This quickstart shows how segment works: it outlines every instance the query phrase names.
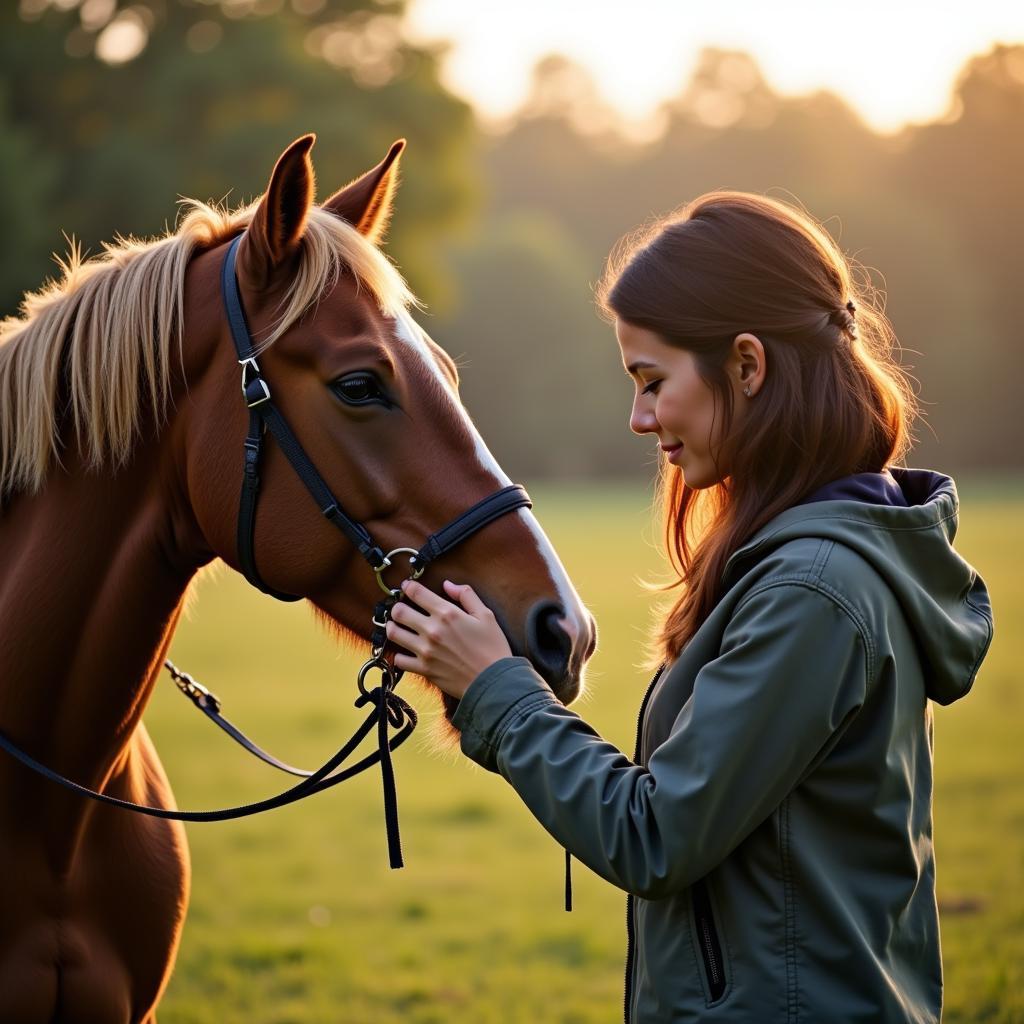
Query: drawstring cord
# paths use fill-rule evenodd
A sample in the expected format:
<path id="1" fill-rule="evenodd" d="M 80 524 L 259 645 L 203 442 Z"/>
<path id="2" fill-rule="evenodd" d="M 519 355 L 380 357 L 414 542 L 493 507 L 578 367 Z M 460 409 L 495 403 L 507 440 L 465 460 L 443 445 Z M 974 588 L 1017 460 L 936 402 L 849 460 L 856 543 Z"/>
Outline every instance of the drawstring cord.
<path id="1" fill-rule="evenodd" d="M 566 912 L 571 912 L 573 908 L 572 903 L 571 857 L 570 853 L 567 848 L 565 851 L 565 904 L 564 908 Z"/>

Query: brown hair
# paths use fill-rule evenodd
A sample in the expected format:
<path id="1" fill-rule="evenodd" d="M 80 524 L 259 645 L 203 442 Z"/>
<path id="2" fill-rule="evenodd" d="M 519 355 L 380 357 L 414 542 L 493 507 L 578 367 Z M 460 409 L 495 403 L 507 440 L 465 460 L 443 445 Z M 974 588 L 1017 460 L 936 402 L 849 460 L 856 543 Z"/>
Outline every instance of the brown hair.
<path id="1" fill-rule="evenodd" d="M 675 659 L 717 603 L 727 558 L 764 524 L 830 480 L 853 473 L 882 470 L 903 458 L 913 442 L 910 430 L 919 409 L 908 377 L 891 355 L 896 338 L 867 278 L 857 289 L 848 262 L 823 227 L 803 211 L 773 198 L 735 191 L 714 191 L 701 196 L 640 234 L 625 238 L 611 255 L 597 296 L 605 315 L 654 332 L 667 344 L 689 349 L 723 416 L 719 457 L 728 462 L 729 475 L 707 489 L 688 488 L 681 474 L 662 457 L 656 491 L 669 560 L 679 577 L 667 584 L 647 584 L 650 590 L 683 590 L 649 636 L 648 667 Z M 723 367 L 737 334 L 753 332 L 762 341 L 769 371 L 739 430 L 733 437 L 733 392 Z"/>

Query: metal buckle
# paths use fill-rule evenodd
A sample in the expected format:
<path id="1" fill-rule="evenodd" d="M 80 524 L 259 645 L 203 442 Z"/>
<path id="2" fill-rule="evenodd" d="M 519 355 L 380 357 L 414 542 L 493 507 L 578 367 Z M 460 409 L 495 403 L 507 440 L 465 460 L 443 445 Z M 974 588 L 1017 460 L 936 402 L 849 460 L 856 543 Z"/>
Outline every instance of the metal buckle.
<path id="1" fill-rule="evenodd" d="M 218 698 L 189 674 L 184 672 L 175 671 L 172 676 L 178 688 L 198 706 L 202 708 L 211 707 L 215 712 L 219 712 L 221 706 Z"/>
<path id="2" fill-rule="evenodd" d="M 255 357 L 250 357 L 243 360 L 239 360 L 242 370 L 241 388 L 247 407 L 252 408 L 270 399 L 271 395 L 269 387 L 263 378 Z M 258 384 L 262 390 L 264 396 L 253 401 L 249 401 L 247 390 L 248 386 L 253 383 Z M 247 369 L 252 369 L 255 376 L 252 380 L 247 380 Z"/>
<path id="3" fill-rule="evenodd" d="M 381 565 L 373 567 L 377 581 L 382 590 L 390 596 L 401 597 L 401 589 L 391 588 L 382 580 L 382 572 L 392 564 L 391 556 L 404 552 L 416 557 L 418 553 L 416 549 L 405 547 L 399 547 L 387 553 Z M 414 580 L 419 579 L 426 567 L 421 567 L 413 572 L 408 578 Z"/>

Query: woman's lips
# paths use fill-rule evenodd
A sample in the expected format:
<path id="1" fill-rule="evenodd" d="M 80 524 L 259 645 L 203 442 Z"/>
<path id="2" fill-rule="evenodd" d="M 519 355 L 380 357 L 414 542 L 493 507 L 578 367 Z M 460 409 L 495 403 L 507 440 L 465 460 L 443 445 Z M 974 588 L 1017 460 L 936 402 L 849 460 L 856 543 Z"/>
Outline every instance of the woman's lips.
<path id="1" fill-rule="evenodd" d="M 681 442 L 680 444 L 671 447 L 661 446 L 669 461 L 674 461 L 675 456 L 680 452 L 681 452 L 684 446 Z"/>

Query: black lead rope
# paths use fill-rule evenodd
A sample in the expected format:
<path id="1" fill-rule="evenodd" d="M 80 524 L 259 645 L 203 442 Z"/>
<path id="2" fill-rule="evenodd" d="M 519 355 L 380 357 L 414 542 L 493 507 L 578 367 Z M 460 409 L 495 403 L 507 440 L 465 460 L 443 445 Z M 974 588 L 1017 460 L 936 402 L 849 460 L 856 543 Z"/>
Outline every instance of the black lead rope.
<path id="1" fill-rule="evenodd" d="M 240 566 L 247 580 L 258 589 L 282 601 L 298 601 L 302 597 L 274 590 L 263 581 L 255 562 L 255 523 L 264 435 L 268 428 L 323 515 L 342 532 L 370 565 L 387 597 L 375 607 L 371 658 L 359 672 L 357 707 L 372 705 L 372 710 L 349 741 L 320 768 L 312 772 L 296 768 L 262 750 L 220 714 L 220 701 L 190 676 L 166 662 L 179 688 L 224 731 L 265 763 L 303 780 L 279 795 L 246 805 L 209 811 L 179 811 L 139 804 L 100 793 L 64 777 L 27 755 L 0 731 L 0 748 L 40 775 L 92 800 L 155 817 L 183 821 L 219 821 L 247 816 L 292 803 L 340 783 L 379 763 L 381 769 L 390 864 L 400 868 L 403 862 L 398 824 L 397 797 L 392 752 L 406 740 L 418 724 L 415 710 L 394 691 L 404 673 L 384 660 L 387 617 L 402 591 L 387 587 L 381 573 L 392 564 L 390 556 L 402 551 L 412 552 L 413 578 L 418 578 L 430 563 L 473 534 L 507 513 L 533 505 L 523 486 L 511 484 L 482 499 L 448 525 L 430 536 L 419 550 L 399 548 L 385 554 L 362 524 L 347 516 L 271 399 L 271 391 L 259 368 L 244 313 L 234 266 L 241 233 L 231 242 L 222 265 L 221 283 L 226 315 L 242 372 L 242 391 L 249 413 L 249 428 L 244 444 L 244 468 L 236 539 Z M 341 767 L 376 724 L 378 750 L 345 769 Z M 362 682 L 370 667 L 381 671 L 381 685 L 367 691 Z M 398 731 L 389 738 L 389 726 Z"/>
<path id="2" fill-rule="evenodd" d="M 339 528 L 369 564 L 386 590 L 381 574 L 391 561 L 362 524 L 349 517 L 317 470 L 272 399 L 270 388 L 259 367 L 243 305 L 235 267 L 242 234 L 230 243 L 222 265 L 221 290 L 228 324 L 242 373 L 241 389 L 249 412 L 249 429 L 244 444 L 245 457 L 237 533 L 238 556 L 243 572 L 253 586 L 283 601 L 299 600 L 298 596 L 274 590 L 260 577 L 255 558 L 255 516 L 260 483 L 259 475 L 265 435 L 268 429 L 325 518 Z M 383 626 L 400 591 L 391 590 L 387 601 L 378 605 L 374 615 L 373 664 L 382 671 L 382 683 L 376 698 L 364 690 L 357 704 L 373 702 L 377 708 L 378 741 L 391 866 L 401 866 L 395 777 L 387 737 L 387 722 L 398 727 L 394 690 L 402 673 L 385 664 L 382 653 L 387 641 Z M 513 483 L 484 498 L 427 539 L 409 561 L 416 579 L 428 565 L 465 539 L 511 511 L 533 506 L 526 489 Z M 203 701 L 198 705 L 226 731 L 265 762 L 288 772 L 292 768 L 260 750 Z"/>
<path id="3" fill-rule="evenodd" d="M 387 683 L 363 695 L 356 702 L 357 706 L 367 702 L 373 702 L 377 708 L 377 724 L 386 832 L 388 845 L 390 867 L 394 869 L 404 867 L 399 827 L 396 781 L 388 743 L 387 729 L 389 722 L 397 727 L 401 721 L 402 710 L 412 710 L 388 688 Z M 402 709 L 398 710 L 391 702 L 392 698 L 401 702 Z"/>
<path id="4" fill-rule="evenodd" d="M 192 677 L 189 673 L 181 671 L 170 659 L 165 659 L 165 666 L 181 692 L 212 721 L 237 742 L 258 758 L 267 764 L 291 775 L 306 778 L 312 777 L 314 772 L 294 767 L 282 761 L 260 747 L 225 717 L 221 713 L 222 704 L 218 697 Z"/>
<path id="5" fill-rule="evenodd" d="M 200 811 L 180 811 L 140 804 L 101 793 L 68 779 L 42 764 L 21 750 L 0 731 L 0 746 L 22 763 L 44 777 L 90 799 L 157 818 L 194 822 L 229 820 L 248 816 L 292 803 L 345 781 L 386 758 L 390 763 L 390 752 L 405 742 L 417 724 L 417 712 L 391 689 L 378 695 L 379 687 L 358 699 L 357 704 L 374 703 L 374 710 L 359 727 L 354 735 L 321 767 L 295 786 L 273 797 L 251 803 L 223 809 Z M 385 724 L 383 749 L 368 755 L 355 764 L 337 771 L 382 716 L 386 722 L 401 724 L 401 730 L 388 740 Z M 389 849 L 400 848 L 396 835 L 389 834 Z"/>
<path id="6" fill-rule="evenodd" d="M 344 778 L 349 778 L 379 762 L 384 793 L 384 822 L 387 833 L 388 859 L 392 867 L 402 867 L 401 840 L 398 828 L 398 797 L 391 752 L 399 747 L 416 727 L 418 719 L 415 709 L 393 691 L 401 674 L 400 670 L 382 673 L 381 685 L 369 690 L 359 685 L 360 692 L 354 703 L 357 709 L 372 704 L 374 709 L 345 746 L 343 761 L 377 724 L 377 753 L 363 759 Z M 293 766 L 266 752 L 239 728 L 222 715 L 220 698 L 188 674 L 182 671 L 168 658 L 164 664 L 180 691 L 216 725 L 263 762 L 281 771 L 316 782 L 324 768 L 312 772 Z M 300 794 L 295 799 L 315 793 L 328 786 L 312 784 L 304 793 L 303 782 L 286 792 Z M 377 607 L 376 618 L 389 603 L 383 600 Z M 388 725 L 399 730 L 392 739 L 388 738 Z M 271 809 L 260 804 L 248 813 Z M 222 818 L 185 818 L 181 820 L 223 820 Z M 379 629 L 374 635 L 374 643 L 383 631 Z M 336 783 L 333 776 L 328 780 L 331 785 Z"/>

